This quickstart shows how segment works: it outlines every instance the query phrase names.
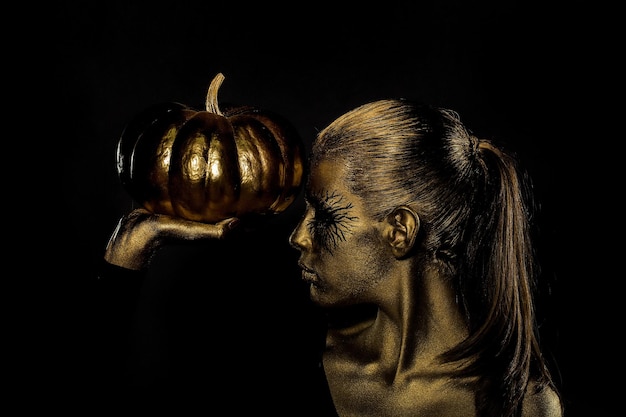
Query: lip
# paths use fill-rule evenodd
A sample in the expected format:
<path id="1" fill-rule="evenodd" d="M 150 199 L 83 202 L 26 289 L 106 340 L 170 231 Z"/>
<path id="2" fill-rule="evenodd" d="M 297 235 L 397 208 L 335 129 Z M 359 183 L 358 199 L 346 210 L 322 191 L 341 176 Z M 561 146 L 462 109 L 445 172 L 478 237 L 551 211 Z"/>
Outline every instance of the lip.
<path id="1" fill-rule="evenodd" d="M 310 283 L 314 284 L 318 283 L 319 279 L 316 273 L 305 265 L 301 263 L 298 263 L 298 264 L 302 271 L 302 279 L 307 282 Z"/>

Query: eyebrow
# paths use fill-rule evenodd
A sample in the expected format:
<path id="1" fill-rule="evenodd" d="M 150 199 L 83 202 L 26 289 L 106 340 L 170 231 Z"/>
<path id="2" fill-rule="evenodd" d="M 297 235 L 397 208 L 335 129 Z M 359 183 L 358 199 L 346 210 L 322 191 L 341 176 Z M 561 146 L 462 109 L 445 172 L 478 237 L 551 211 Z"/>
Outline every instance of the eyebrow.
<path id="1" fill-rule="evenodd" d="M 332 201 L 340 201 L 344 199 L 344 197 L 336 191 L 329 191 L 325 189 L 318 189 L 320 190 L 309 191 L 307 190 L 304 195 L 306 201 L 313 205 L 320 206 L 329 207 L 332 205 Z"/>
<path id="2" fill-rule="evenodd" d="M 352 221 L 359 217 L 349 215 L 350 212 L 354 207 L 353 203 L 351 202 L 341 194 L 336 191 L 319 190 L 321 191 L 318 193 L 308 193 L 305 198 L 314 208 L 323 210 L 337 217 L 337 219 L 346 219 Z"/>
<path id="3" fill-rule="evenodd" d="M 318 190 L 314 190 L 306 189 L 304 193 L 304 198 L 306 202 L 308 202 L 312 204 L 321 204 L 324 202 L 322 196 L 327 195 L 328 195 L 328 192 L 327 192 L 322 189 Z"/>

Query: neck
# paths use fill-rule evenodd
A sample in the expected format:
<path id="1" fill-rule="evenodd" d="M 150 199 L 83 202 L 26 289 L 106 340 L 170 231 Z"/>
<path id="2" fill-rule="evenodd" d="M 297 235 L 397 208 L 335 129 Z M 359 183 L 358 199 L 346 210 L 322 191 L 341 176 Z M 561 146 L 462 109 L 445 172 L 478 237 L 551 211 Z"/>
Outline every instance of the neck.
<path id="1" fill-rule="evenodd" d="M 456 304 L 453 290 L 437 272 L 430 272 L 417 274 L 412 269 L 396 275 L 404 279 L 388 279 L 377 290 L 376 302 L 366 307 L 352 309 L 356 319 L 345 322 L 345 326 L 332 327 L 328 330 L 325 363 L 332 369 L 340 363 L 342 369 L 351 364 L 358 369 L 367 369 L 371 375 L 377 375 L 389 384 L 418 376 L 445 373 L 447 367 L 440 362 L 439 356 L 462 340 L 466 334 L 460 312 Z M 410 269 L 411 263 L 405 262 L 405 268 Z"/>
<path id="2" fill-rule="evenodd" d="M 340 416 L 349 417 L 413 416 L 417 414 L 425 416 L 465 416 L 474 412 L 474 398 L 469 380 L 452 378 L 455 364 L 442 364 L 439 356 L 461 341 L 467 334 L 452 290 L 443 277 L 434 272 L 418 273 L 412 270 L 406 270 L 399 274 L 392 272 L 377 293 L 385 296 L 376 298 L 364 313 L 356 314 L 361 320 L 346 321 L 347 325 L 329 329 L 327 336 L 327 348 L 324 354 L 323 362 L 332 398 Z"/>

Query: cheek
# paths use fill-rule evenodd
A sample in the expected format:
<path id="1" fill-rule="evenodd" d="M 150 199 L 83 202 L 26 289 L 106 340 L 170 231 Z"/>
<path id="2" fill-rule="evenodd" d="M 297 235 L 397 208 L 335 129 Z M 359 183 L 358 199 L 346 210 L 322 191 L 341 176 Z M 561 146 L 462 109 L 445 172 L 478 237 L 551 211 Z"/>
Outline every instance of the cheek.
<path id="1" fill-rule="evenodd" d="M 385 273 L 389 270 L 391 259 L 384 243 L 376 231 L 355 235 L 338 245 L 332 253 L 325 253 L 323 257 L 325 268 L 326 281 L 347 297 L 355 297 L 375 287 L 385 277 Z"/>
<path id="2" fill-rule="evenodd" d="M 364 284 L 369 284 L 374 285 L 384 278 L 386 272 L 390 270 L 391 262 L 390 252 L 387 245 L 382 240 L 378 233 L 373 232 L 362 236 L 359 240 L 359 249 L 354 252 L 354 262 L 357 266 L 362 280 Z"/>

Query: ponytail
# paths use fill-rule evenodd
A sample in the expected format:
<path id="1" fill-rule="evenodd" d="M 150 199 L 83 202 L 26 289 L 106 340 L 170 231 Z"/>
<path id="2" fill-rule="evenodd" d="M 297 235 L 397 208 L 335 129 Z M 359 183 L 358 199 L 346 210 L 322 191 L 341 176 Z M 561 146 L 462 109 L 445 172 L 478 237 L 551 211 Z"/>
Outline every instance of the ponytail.
<path id="1" fill-rule="evenodd" d="M 470 334 L 466 340 L 447 354 L 446 359 L 458 360 L 472 358 L 471 364 L 461 374 L 479 376 L 481 387 L 476 408 L 484 410 L 484 416 L 515 417 L 521 416 L 521 404 L 528 385 L 533 360 L 543 363 L 536 335 L 533 298 L 536 263 L 531 240 L 531 216 L 528 189 L 528 178 L 522 175 L 514 158 L 490 142 L 471 137 L 478 167 L 477 173 L 483 177 L 482 200 L 474 217 L 475 231 L 468 234 L 467 252 L 461 261 L 461 266 L 463 283 L 462 293 L 467 295 L 470 329 Z M 502 403 L 493 404 L 493 398 L 502 398 Z"/>

